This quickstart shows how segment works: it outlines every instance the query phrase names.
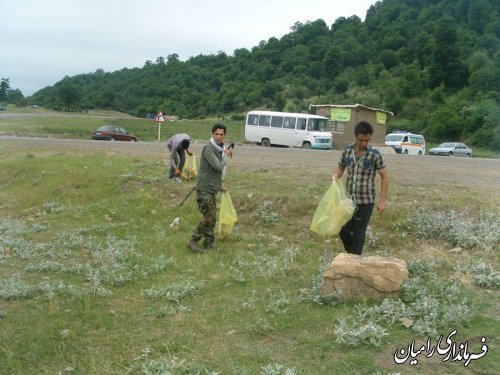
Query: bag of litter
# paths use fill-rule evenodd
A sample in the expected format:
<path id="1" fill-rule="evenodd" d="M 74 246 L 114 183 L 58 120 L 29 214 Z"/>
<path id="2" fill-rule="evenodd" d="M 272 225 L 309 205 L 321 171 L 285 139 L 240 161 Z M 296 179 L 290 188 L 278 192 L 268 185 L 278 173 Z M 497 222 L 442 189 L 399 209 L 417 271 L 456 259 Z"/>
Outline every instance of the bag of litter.
<path id="1" fill-rule="evenodd" d="M 196 177 L 197 175 L 197 168 L 195 155 L 188 155 L 190 154 L 186 155 L 186 159 L 184 167 L 182 172 L 181 177 L 186 180 L 190 180 Z"/>
<path id="2" fill-rule="evenodd" d="M 230 234 L 234 226 L 237 221 L 237 215 L 230 196 L 228 192 L 221 192 L 221 198 L 219 208 L 217 234 L 224 236 L 226 236 Z"/>
<path id="3" fill-rule="evenodd" d="M 353 201 L 346 196 L 345 189 L 343 181 L 339 179 L 335 179 L 328 190 L 322 198 L 317 208 L 311 223 L 310 230 L 322 236 L 332 236 L 338 234 L 345 223 L 346 223 L 351 219 L 355 209 Z"/>

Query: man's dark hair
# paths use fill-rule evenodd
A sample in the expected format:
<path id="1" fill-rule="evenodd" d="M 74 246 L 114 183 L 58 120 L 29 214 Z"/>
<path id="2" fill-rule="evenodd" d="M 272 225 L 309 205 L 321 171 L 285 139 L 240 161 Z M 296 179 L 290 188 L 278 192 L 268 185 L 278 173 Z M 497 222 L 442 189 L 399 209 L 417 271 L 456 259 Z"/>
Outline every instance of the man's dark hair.
<path id="1" fill-rule="evenodd" d="M 190 141 L 186 139 L 185 139 L 181 141 L 181 147 L 182 149 L 186 150 L 188 149 L 190 145 Z"/>
<path id="2" fill-rule="evenodd" d="M 216 124 L 214 125 L 213 125 L 212 129 L 212 133 L 216 133 L 214 132 L 218 129 L 222 129 L 224 132 L 225 135 L 226 133 L 226 126 L 222 124 Z"/>
<path id="3" fill-rule="evenodd" d="M 361 121 L 355 126 L 354 133 L 356 137 L 359 134 L 367 134 L 372 135 L 373 133 L 373 128 L 371 124 L 367 122 L 363 121 Z"/>

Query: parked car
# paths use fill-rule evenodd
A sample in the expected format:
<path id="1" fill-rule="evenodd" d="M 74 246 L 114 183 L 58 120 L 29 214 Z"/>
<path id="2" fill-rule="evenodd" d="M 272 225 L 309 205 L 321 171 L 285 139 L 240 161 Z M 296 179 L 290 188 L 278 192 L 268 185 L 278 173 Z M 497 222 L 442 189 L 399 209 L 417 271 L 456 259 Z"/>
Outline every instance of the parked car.
<path id="1" fill-rule="evenodd" d="M 445 142 L 436 147 L 429 150 L 429 154 L 432 155 L 457 156 L 470 157 L 472 156 L 472 149 L 462 143 L 456 142 Z"/>
<path id="2" fill-rule="evenodd" d="M 91 133 L 92 139 L 97 140 L 123 141 L 130 141 L 134 142 L 137 141 L 137 137 L 126 130 L 124 128 L 112 125 L 103 125 L 96 130 Z"/>

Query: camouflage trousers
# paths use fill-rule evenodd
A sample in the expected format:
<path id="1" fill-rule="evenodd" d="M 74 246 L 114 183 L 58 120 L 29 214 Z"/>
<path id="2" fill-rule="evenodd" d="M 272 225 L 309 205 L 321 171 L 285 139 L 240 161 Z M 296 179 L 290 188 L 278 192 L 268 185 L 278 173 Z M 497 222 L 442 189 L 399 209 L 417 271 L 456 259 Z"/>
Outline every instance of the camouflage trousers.
<path id="1" fill-rule="evenodd" d="M 199 210 L 203 215 L 203 217 L 195 229 L 193 233 L 192 237 L 195 241 L 199 241 L 204 236 L 204 244 L 205 248 L 211 247 L 214 241 L 214 230 L 216 223 L 216 200 L 215 195 L 207 192 L 201 191 L 197 191 L 197 202 Z"/>

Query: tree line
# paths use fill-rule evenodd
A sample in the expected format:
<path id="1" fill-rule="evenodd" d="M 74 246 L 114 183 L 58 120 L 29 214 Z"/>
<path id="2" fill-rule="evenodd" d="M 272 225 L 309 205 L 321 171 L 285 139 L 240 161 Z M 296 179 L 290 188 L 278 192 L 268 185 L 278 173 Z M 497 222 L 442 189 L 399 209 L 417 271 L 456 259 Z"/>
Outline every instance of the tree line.
<path id="1" fill-rule="evenodd" d="M 433 141 L 461 140 L 473 145 L 500 151 L 500 33 L 499 2 L 495 0 L 382 0 L 369 7 L 364 23 L 358 16 L 340 17 L 329 27 L 323 20 L 296 22 L 289 33 L 278 39 L 273 37 L 250 49 L 236 49 L 232 55 L 221 52 L 209 55 L 198 55 L 181 62 L 175 53 L 146 62 L 142 68 L 127 68 L 111 73 L 100 69 L 93 73 L 68 77 L 35 93 L 29 100 L 34 103 L 58 110 L 112 109 L 143 117 L 149 112 L 163 111 L 184 118 L 199 118 L 230 115 L 240 117 L 247 111 L 258 108 L 265 109 L 307 112 L 310 104 L 362 104 L 391 111 L 395 114 L 388 124 L 389 130 L 400 129 L 421 133 Z"/>

